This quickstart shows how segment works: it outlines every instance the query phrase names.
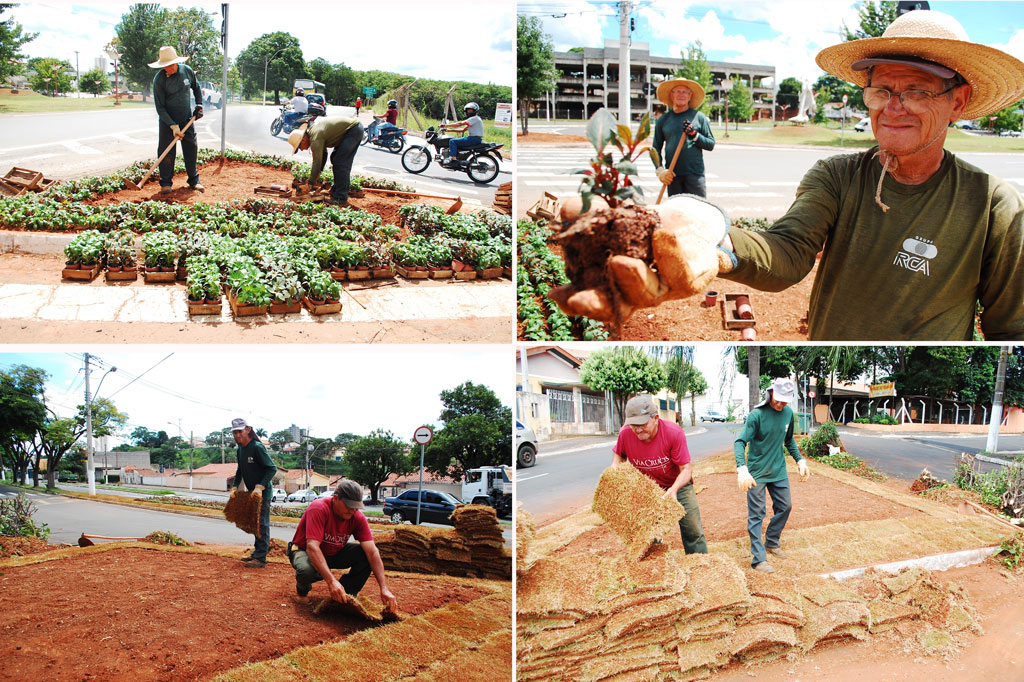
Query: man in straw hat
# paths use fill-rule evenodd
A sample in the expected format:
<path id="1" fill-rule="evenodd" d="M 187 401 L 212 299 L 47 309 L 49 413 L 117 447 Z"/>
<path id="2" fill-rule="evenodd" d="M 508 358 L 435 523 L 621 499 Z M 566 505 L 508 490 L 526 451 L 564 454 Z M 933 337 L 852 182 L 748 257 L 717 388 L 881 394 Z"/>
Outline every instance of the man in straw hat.
<path id="1" fill-rule="evenodd" d="M 240 483 L 244 482 L 247 490 L 261 493 L 260 533 L 255 539 L 253 553 L 241 559 L 249 568 L 263 568 L 266 564 L 266 557 L 269 549 L 270 529 L 270 514 L 273 478 L 277 473 L 277 468 L 251 426 L 243 418 L 234 418 L 232 422 L 232 432 L 237 446 L 237 466 L 233 485 L 229 492 L 235 496 Z"/>
<path id="2" fill-rule="evenodd" d="M 668 111 L 656 121 L 652 148 L 659 153 L 662 165 L 656 168 L 657 177 L 667 188 L 667 194 L 671 196 L 683 193 L 706 197 L 705 173 L 702 150 L 711 152 L 714 148 L 715 142 L 707 117 L 698 111 L 705 98 L 705 92 L 699 83 L 685 78 L 663 81 L 657 88 L 657 98 L 666 105 Z"/>
<path id="3" fill-rule="evenodd" d="M 663 233 L 653 241 L 657 272 L 639 260 L 616 269 L 615 278 L 625 309 L 614 310 L 608 296 L 597 290 L 551 290 L 566 312 L 607 320 L 639 308 L 698 293 L 716 274 L 763 290 L 778 291 L 801 281 L 820 259 L 809 303 L 808 327 L 811 340 L 972 340 L 979 303 L 982 332 L 987 340 L 1024 339 L 1024 203 L 1015 188 L 943 150 L 947 127 L 958 119 L 988 116 L 1024 96 L 1024 63 L 996 49 L 969 42 L 965 31 L 951 16 L 935 11 L 915 10 L 896 18 L 881 37 L 846 42 L 821 51 L 816 62 L 829 73 L 862 86 L 878 146 L 864 152 L 832 157 L 817 163 L 803 178 L 789 211 L 767 231 L 727 230 L 729 221 L 722 211 L 697 199 L 678 197 L 657 206 Z"/>
<path id="4" fill-rule="evenodd" d="M 739 489 L 747 493 L 748 529 L 753 557 L 751 565 L 758 571 L 770 573 L 775 570 L 767 561 L 767 553 L 784 560 L 787 556 L 780 546 L 781 535 L 789 516 L 792 507 L 788 476 L 783 448 L 787 450 L 797 463 L 800 476 L 804 480 L 809 479 L 809 469 L 794 440 L 794 413 L 788 405 L 796 397 L 796 383 L 789 379 L 779 378 L 767 389 L 765 402 L 754 408 L 747 417 L 743 431 L 734 443 Z M 765 490 L 772 498 L 773 515 L 766 530 L 764 543 L 760 540 L 766 511 Z"/>
<path id="5" fill-rule="evenodd" d="M 686 554 L 707 553 L 707 546 L 700 519 L 700 513 L 696 494 L 693 488 L 689 453 L 683 429 L 674 423 L 661 421 L 655 400 L 650 394 L 640 394 L 630 399 L 625 406 L 625 424 L 619 432 L 618 439 L 613 449 L 612 467 L 628 462 L 649 477 L 663 489 L 665 498 L 675 498 L 683 507 L 686 513 L 679 521 L 682 543 Z"/>
<path id="6" fill-rule="evenodd" d="M 174 141 L 180 140 L 189 188 L 200 192 L 204 191 L 197 170 L 197 156 L 198 148 L 195 124 L 182 133 L 182 129 L 193 115 L 197 121 L 203 117 L 202 93 L 194 72 L 185 62 L 189 57 L 179 57 L 174 47 L 166 46 L 160 48 L 158 60 L 148 65 L 158 70 L 153 81 L 154 100 L 159 119 L 158 156 Z M 159 165 L 161 193 L 171 193 L 176 153 L 175 145 Z M 196 107 L 192 108 L 190 95 L 194 96 Z"/>
<path id="7" fill-rule="evenodd" d="M 325 580 L 331 597 L 342 604 L 357 596 L 372 573 L 379 584 L 381 600 L 387 610 L 397 612 L 397 599 L 388 588 L 383 563 L 362 508 L 363 489 L 356 481 L 340 479 L 332 497 L 318 499 L 311 503 L 303 514 L 288 548 L 288 557 L 296 573 L 296 591 L 301 598 L 308 595 L 314 582 Z M 340 580 L 333 575 L 332 569 L 350 568 Z M 348 542 L 351 536 L 357 542 Z"/>
<path id="8" fill-rule="evenodd" d="M 326 162 L 328 148 L 334 148 L 330 155 L 333 172 L 333 186 L 331 194 L 331 203 L 340 206 L 347 205 L 352 164 L 363 135 L 363 127 L 357 119 L 340 116 L 318 117 L 312 124 L 304 124 L 290 133 L 288 140 L 293 148 L 293 154 L 300 150 L 311 150 L 313 158 L 309 179 L 310 184 L 317 182 Z"/>

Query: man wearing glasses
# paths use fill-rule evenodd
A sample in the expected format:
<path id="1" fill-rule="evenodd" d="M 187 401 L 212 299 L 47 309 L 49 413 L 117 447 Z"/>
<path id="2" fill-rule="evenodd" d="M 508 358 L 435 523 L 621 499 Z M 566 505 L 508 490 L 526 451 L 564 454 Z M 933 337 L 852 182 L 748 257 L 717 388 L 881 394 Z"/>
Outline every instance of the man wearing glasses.
<path id="1" fill-rule="evenodd" d="M 629 463 L 649 477 L 663 489 L 665 498 L 675 497 L 685 510 L 685 516 L 679 520 L 682 543 L 686 554 L 707 553 L 707 547 L 700 520 L 700 513 L 696 494 L 693 489 L 689 454 L 683 429 L 674 423 L 661 421 L 654 398 L 648 394 L 641 394 L 630 399 L 625 406 L 625 424 L 619 432 L 618 439 L 613 449 L 612 467 Z"/>
<path id="2" fill-rule="evenodd" d="M 728 218 L 716 207 L 693 198 L 674 198 L 656 207 L 662 223 L 652 243 L 657 270 L 638 260 L 621 257 L 613 271 L 619 300 L 625 302 L 626 312 L 699 293 L 716 274 L 767 291 L 780 291 L 803 280 L 821 255 L 809 303 L 808 330 L 810 340 L 973 340 L 979 309 L 981 331 L 987 341 L 1024 339 L 1024 203 L 1016 188 L 943 150 L 948 127 L 957 120 L 986 117 L 1024 97 L 1024 63 L 999 50 L 971 42 L 955 18 L 936 11 L 915 10 L 896 18 L 881 37 L 856 40 L 827 48 L 817 55 L 818 66 L 842 79 L 862 86 L 877 146 L 861 153 L 836 156 L 818 162 L 802 179 L 790 210 L 767 231 L 728 230 Z M 567 287 L 552 290 L 551 296 L 568 312 L 613 321 L 616 312 L 606 294 Z"/>

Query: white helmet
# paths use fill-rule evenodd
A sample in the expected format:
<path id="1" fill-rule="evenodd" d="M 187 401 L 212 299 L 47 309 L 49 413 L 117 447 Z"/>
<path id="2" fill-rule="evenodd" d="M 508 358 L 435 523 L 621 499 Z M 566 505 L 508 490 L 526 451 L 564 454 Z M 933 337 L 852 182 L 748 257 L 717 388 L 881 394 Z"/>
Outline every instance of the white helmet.
<path id="1" fill-rule="evenodd" d="M 465 111 L 472 110 L 476 114 L 479 110 L 479 105 L 474 102 L 468 102 L 464 107 Z"/>

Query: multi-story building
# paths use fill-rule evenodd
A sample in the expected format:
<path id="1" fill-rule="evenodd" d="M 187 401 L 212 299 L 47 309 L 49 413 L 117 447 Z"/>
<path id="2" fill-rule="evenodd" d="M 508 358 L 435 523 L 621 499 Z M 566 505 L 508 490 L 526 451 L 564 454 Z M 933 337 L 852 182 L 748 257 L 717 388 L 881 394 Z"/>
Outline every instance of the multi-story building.
<path id="1" fill-rule="evenodd" d="M 548 107 L 553 118 L 586 119 L 601 107 L 617 110 L 619 106 L 619 40 L 606 40 L 603 48 L 584 48 L 580 51 L 554 52 L 554 65 L 560 73 L 554 91 L 548 94 L 547 101 L 543 98 L 531 102 L 531 116 L 546 116 Z M 682 65 L 681 56 L 663 57 L 650 54 L 649 43 L 633 42 L 630 49 L 630 79 L 631 118 L 638 118 L 659 104 L 654 90 L 659 82 L 670 78 Z M 742 79 L 751 92 L 755 108 L 754 118 L 771 118 L 773 94 L 776 75 L 774 66 L 708 61 L 714 84 L 712 91 L 706 94 L 715 108 L 724 105 L 725 97 L 721 82 L 726 79 Z M 654 87 L 645 92 L 645 83 L 651 83 Z"/>

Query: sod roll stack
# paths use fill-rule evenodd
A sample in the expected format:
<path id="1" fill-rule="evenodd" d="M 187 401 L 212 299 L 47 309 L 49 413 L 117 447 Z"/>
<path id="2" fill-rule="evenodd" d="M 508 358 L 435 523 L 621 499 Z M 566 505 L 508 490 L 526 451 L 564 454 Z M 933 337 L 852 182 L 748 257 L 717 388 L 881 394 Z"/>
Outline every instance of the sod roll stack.
<path id="1" fill-rule="evenodd" d="M 673 532 L 678 533 L 677 522 L 685 515 L 685 511 L 675 498 L 663 498 L 665 492 L 650 478 L 628 463 L 607 468 L 602 474 L 593 499 L 593 509 L 622 540 L 626 545 L 628 557 L 639 559 L 648 553 L 654 541 L 667 537 Z"/>

